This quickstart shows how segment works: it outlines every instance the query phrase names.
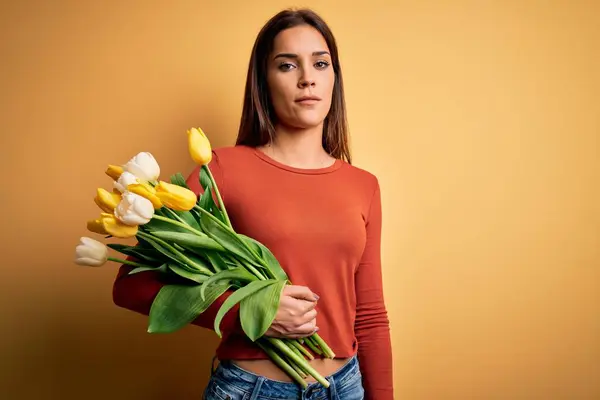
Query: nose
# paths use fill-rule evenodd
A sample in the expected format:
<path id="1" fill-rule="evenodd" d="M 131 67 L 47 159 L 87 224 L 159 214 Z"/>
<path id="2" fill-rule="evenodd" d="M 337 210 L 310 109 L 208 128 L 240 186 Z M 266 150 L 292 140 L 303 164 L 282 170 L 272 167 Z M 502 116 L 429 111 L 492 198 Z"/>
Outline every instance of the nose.
<path id="1" fill-rule="evenodd" d="M 313 79 L 309 76 L 304 75 L 299 79 L 298 83 L 298 87 L 302 89 L 302 88 L 310 87 L 314 87 L 315 85 L 315 80 Z"/>

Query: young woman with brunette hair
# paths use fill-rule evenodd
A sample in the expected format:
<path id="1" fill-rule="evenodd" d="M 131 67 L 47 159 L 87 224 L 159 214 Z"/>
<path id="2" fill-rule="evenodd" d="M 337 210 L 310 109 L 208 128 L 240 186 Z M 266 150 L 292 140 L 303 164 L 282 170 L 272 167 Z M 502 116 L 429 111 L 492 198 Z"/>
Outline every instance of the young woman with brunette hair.
<path id="1" fill-rule="evenodd" d="M 214 174 L 234 229 L 263 243 L 273 252 L 294 284 L 285 287 L 275 319 L 265 336 L 296 338 L 308 336 L 317 331 L 337 356 L 333 359 L 316 357 L 310 364 L 331 383 L 328 389 L 309 376 L 309 386 L 304 390 L 269 359 L 265 353 L 245 336 L 239 320 L 239 306 L 228 312 L 222 322 L 223 337 L 215 355 L 220 361 L 203 395 L 207 399 L 348 399 L 393 400 L 392 359 L 388 317 L 383 295 L 380 247 L 382 217 L 380 189 L 376 176 L 351 164 L 342 75 L 335 38 L 327 25 L 313 10 L 283 10 L 270 19 L 258 34 L 249 63 L 241 121 L 236 145 L 214 149 L 210 167 Z M 131 268 L 123 264 L 114 285 L 114 300 L 116 305 L 148 315 L 154 298 L 164 283 L 164 278 L 152 271 L 126 275 Z M 211 330 L 218 309 L 231 292 L 227 292 L 192 323 Z M 197 194 L 201 193 L 197 166 L 186 182 Z"/>

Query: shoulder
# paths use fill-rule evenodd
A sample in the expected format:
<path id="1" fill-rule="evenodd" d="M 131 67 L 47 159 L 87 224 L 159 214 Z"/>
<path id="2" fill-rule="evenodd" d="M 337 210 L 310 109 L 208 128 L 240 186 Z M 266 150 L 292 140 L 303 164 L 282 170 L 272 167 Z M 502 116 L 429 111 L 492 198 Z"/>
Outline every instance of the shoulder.
<path id="1" fill-rule="evenodd" d="M 227 145 L 229 146 L 224 146 L 213 149 L 213 157 L 218 164 L 221 168 L 225 168 L 247 162 L 249 158 L 253 157 L 254 152 L 253 148 L 248 146 L 242 145 Z"/>
<path id="2" fill-rule="evenodd" d="M 379 180 L 376 174 L 373 172 L 364 168 L 353 165 L 343 161 L 344 165 L 343 169 L 349 180 L 355 184 L 356 184 L 364 189 L 366 189 L 372 193 L 377 190 L 379 190 Z"/>
<path id="3" fill-rule="evenodd" d="M 242 155 L 251 154 L 253 150 L 251 147 L 243 145 L 229 145 L 220 147 L 213 149 L 213 154 L 217 155 L 218 158 L 223 159 L 234 157 L 238 157 Z"/>

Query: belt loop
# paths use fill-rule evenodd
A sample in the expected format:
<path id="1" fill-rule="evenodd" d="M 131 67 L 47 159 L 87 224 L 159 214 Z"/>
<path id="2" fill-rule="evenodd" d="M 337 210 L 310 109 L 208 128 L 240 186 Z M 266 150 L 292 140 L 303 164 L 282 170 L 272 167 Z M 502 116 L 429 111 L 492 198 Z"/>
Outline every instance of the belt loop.
<path id="1" fill-rule="evenodd" d="M 211 362 L 211 367 L 210 376 L 212 377 L 214 374 L 216 370 L 215 365 L 214 365 L 216 358 L 217 360 L 217 355 L 214 355 Z"/>
<path id="2" fill-rule="evenodd" d="M 261 376 L 258 378 L 251 395 L 249 400 L 255 400 L 257 399 L 261 389 L 263 383 L 265 382 L 266 378 Z"/>
<path id="3" fill-rule="evenodd" d="M 338 399 L 336 386 L 335 383 L 333 376 L 331 376 L 327 377 L 327 379 L 330 384 L 329 389 L 330 396 L 330 400 L 336 400 Z"/>

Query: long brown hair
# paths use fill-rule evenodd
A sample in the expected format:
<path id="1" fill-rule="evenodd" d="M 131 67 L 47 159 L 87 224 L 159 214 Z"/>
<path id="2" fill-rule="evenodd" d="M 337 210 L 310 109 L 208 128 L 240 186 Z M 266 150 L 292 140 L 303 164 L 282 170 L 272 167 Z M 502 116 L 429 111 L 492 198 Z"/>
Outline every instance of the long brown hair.
<path id="1" fill-rule="evenodd" d="M 260 31 L 255 41 L 252 51 L 247 74 L 242 115 L 236 145 L 245 145 L 253 147 L 264 145 L 273 140 L 275 135 L 274 121 L 275 115 L 269 93 L 267 82 L 267 66 L 268 58 L 273 48 L 274 40 L 278 33 L 286 29 L 301 25 L 308 25 L 318 30 L 325 39 L 331 55 L 335 78 L 330 111 L 325 119 L 322 144 L 324 149 L 333 157 L 344 160 L 351 164 L 351 156 L 349 148 L 348 131 L 342 74 L 336 42 L 331 30 L 322 18 L 310 9 L 288 9 L 280 12 L 271 18 Z"/>

